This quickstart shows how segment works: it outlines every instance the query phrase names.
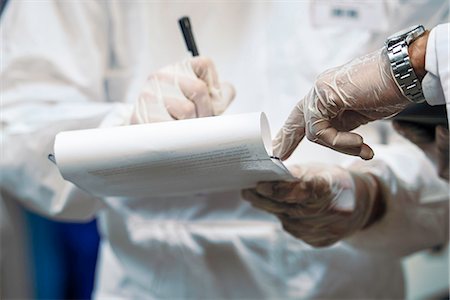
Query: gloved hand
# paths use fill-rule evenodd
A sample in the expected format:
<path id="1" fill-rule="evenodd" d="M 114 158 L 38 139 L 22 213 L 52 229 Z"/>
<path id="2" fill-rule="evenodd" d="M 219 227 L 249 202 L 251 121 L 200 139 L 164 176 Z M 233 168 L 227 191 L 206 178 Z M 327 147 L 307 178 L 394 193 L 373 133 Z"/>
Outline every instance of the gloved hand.
<path id="1" fill-rule="evenodd" d="M 310 140 L 343 153 L 359 156 L 364 159 L 371 159 L 374 154 L 372 149 L 363 142 L 363 138 L 359 134 L 348 132 L 360 126 L 374 120 L 390 117 L 402 110 L 410 102 L 402 93 L 393 78 L 387 52 L 383 49 L 353 60 L 342 66 L 327 71 L 318 76 L 312 89 L 295 107 L 282 128 L 274 140 L 274 154 L 284 160 L 289 157 L 305 135 Z"/>
<path id="2" fill-rule="evenodd" d="M 442 125 L 436 126 L 435 132 L 434 136 L 430 135 L 428 131 L 419 125 L 408 122 L 394 121 L 393 126 L 397 132 L 418 146 L 424 152 L 437 168 L 438 174 L 441 177 L 448 180 L 449 178 L 449 130 Z"/>
<path id="3" fill-rule="evenodd" d="M 249 201 L 256 207 L 276 215 L 282 223 L 284 229 L 292 235 L 315 247 L 321 247 L 330 245 L 359 230 L 369 226 L 381 217 L 383 213 L 383 206 L 379 197 L 380 191 L 378 182 L 372 174 L 355 172 L 335 166 L 297 166 L 291 169 L 291 173 L 298 179 L 293 182 L 260 182 L 255 189 L 247 189 L 242 192 L 242 196 Z"/>
<path id="4" fill-rule="evenodd" d="M 219 82 L 218 75 L 214 64 L 210 59 L 202 57 L 194 57 L 173 65 L 164 68 L 149 77 L 135 105 L 130 121 L 131 124 L 147 123 L 213 116 L 222 114 L 232 101 L 235 95 L 234 87 L 231 84 Z"/>

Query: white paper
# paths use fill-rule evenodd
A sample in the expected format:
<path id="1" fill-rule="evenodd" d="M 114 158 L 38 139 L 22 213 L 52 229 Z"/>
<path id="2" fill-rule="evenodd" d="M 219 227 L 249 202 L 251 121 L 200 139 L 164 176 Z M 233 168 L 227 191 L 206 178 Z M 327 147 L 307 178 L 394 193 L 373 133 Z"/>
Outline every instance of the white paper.
<path id="1" fill-rule="evenodd" d="M 139 197 L 174 195 L 213 191 L 233 190 L 251 187 L 260 181 L 289 180 L 293 177 L 280 161 L 271 158 L 271 138 L 267 119 L 263 113 L 214 117 L 139 125 L 61 132 L 56 137 L 54 149 L 57 164 L 63 177 L 88 192 L 97 196 L 116 196 Z"/>

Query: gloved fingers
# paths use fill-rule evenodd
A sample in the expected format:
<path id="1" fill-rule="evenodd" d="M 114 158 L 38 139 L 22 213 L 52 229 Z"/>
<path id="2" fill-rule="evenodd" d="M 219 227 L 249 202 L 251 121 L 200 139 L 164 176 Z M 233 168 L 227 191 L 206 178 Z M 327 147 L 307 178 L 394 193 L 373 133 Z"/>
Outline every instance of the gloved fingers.
<path id="1" fill-rule="evenodd" d="M 436 127 L 436 144 L 438 155 L 438 172 L 439 176 L 445 179 L 449 180 L 449 130 L 443 126 L 440 125 Z"/>
<path id="2" fill-rule="evenodd" d="M 235 97 L 235 90 L 229 83 L 220 84 L 215 66 L 211 59 L 203 57 L 195 57 L 178 64 L 166 67 L 159 72 L 159 80 L 166 81 L 175 78 L 175 85 L 179 88 L 186 98 L 195 103 L 197 112 L 197 117 L 204 117 L 222 114 Z"/>
<path id="3" fill-rule="evenodd" d="M 219 89 L 220 87 L 218 76 L 215 66 L 212 60 L 208 58 L 199 56 L 187 59 L 179 63 L 167 66 L 161 69 L 158 73 L 161 74 L 166 74 L 170 77 L 179 77 L 179 76 L 192 78 L 193 79 L 198 79 L 202 81 L 207 85 L 208 89 Z"/>
<path id="4" fill-rule="evenodd" d="M 164 100 L 166 108 L 168 112 L 172 117 L 172 118 L 176 120 L 180 120 L 196 118 L 197 116 L 197 112 L 195 104 L 187 99 L 181 98 L 165 97 Z"/>
<path id="5" fill-rule="evenodd" d="M 141 93 L 137 101 L 135 106 L 130 120 L 130 124 L 143 124 L 147 123 L 156 122 L 172 121 L 175 119 L 167 112 L 163 102 L 160 106 L 158 101 L 153 94 Z"/>
<path id="6" fill-rule="evenodd" d="M 301 115 L 294 110 L 290 117 L 293 121 L 285 125 L 282 132 L 275 140 L 274 144 L 275 154 L 283 159 L 287 158 L 305 135 L 310 140 L 340 152 L 357 156 L 367 160 L 372 158 L 374 154 L 372 149 L 365 143 L 360 135 L 348 131 L 373 120 L 387 117 L 399 112 L 408 102 L 399 89 L 392 78 L 389 61 L 385 52 L 381 51 L 376 51 L 364 57 L 358 58 L 342 66 L 327 71 L 318 76 L 314 87 L 302 101 Z"/>
<path id="7" fill-rule="evenodd" d="M 339 131 L 350 131 L 362 125 L 366 124 L 370 122 L 384 117 L 385 116 L 381 114 L 379 118 L 373 116 L 377 112 L 356 111 L 350 110 L 346 110 L 341 112 L 334 118 L 329 121 L 332 127 Z"/>
<path id="8" fill-rule="evenodd" d="M 255 189 L 247 189 L 242 191 L 242 197 L 251 203 L 255 207 L 274 214 L 288 214 L 290 211 L 295 209 L 295 207 L 288 204 L 280 203 L 276 202 L 257 193 Z"/>
<path id="9" fill-rule="evenodd" d="M 274 182 L 261 182 L 257 184 L 256 189 L 257 193 L 270 198 L 274 200 L 279 202 L 294 203 L 300 203 L 304 199 L 310 196 L 311 186 L 310 182 L 298 181 L 292 182 L 288 182 L 276 181 Z"/>
<path id="10" fill-rule="evenodd" d="M 297 181 L 293 182 L 262 182 L 258 184 L 255 190 L 258 195 L 266 199 L 270 199 L 271 204 L 277 203 L 285 208 L 284 214 L 293 217 L 307 217 L 320 215 L 334 209 L 336 195 L 333 193 L 337 193 L 332 188 L 329 179 L 322 176 L 314 176 L 307 178 L 301 178 Z M 273 213 L 279 213 L 283 211 L 273 211 Z"/>
<path id="11" fill-rule="evenodd" d="M 308 234 L 314 232 L 314 233 L 318 232 L 322 234 L 326 234 L 328 230 L 328 224 L 323 221 L 323 216 L 318 216 L 302 217 L 298 218 L 279 214 L 278 218 L 282 223 L 285 228 L 298 233 L 299 234 Z"/>
<path id="12" fill-rule="evenodd" d="M 218 115 L 222 114 L 231 103 L 234 99 L 236 93 L 234 87 L 229 83 L 220 83 L 215 65 L 211 59 L 204 57 L 195 57 L 190 61 L 190 65 L 194 74 L 201 80 L 205 83 L 208 89 L 212 104 L 213 115 Z"/>
<path id="13" fill-rule="evenodd" d="M 202 113 L 202 115 L 210 116 L 212 111 L 207 90 L 204 84 L 201 80 L 183 75 L 172 73 L 166 71 L 157 73 L 149 77 L 149 82 L 153 87 L 153 93 L 158 97 L 159 107 L 163 104 L 166 110 L 172 117 L 174 119 L 178 120 L 194 118 L 198 117 L 198 112 Z M 146 112 L 150 114 L 154 112 Z"/>
<path id="14" fill-rule="evenodd" d="M 319 248 L 329 247 L 336 243 L 340 240 L 340 238 L 334 237 L 321 237 L 323 238 L 317 237 L 316 235 L 313 237 L 307 237 L 303 238 L 303 241 L 308 244 L 312 246 L 312 247 Z"/>
<path id="15" fill-rule="evenodd" d="M 331 234 L 330 233 L 326 234 L 315 233 L 313 234 L 303 235 L 301 239 L 306 243 L 316 248 L 322 248 L 331 246 L 336 243 L 342 239 L 342 237 Z"/>
<path id="16" fill-rule="evenodd" d="M 303 204 L 311 208 L 316 209 L 326 206 L 323 200 L 329 196 L 331 192 L 329 184 L 325 178 L 318 176 L 305 180 L 301 178 L 297 181 L 291 182 L 280 181 L 276 182 L 259 182 L 256 188 L 257 193 L 281 203 L 288 203 Z"/>
<path id="17" fill-rule="evenodd" d="M 241 196 L 248 201 L 255 207 L 271 213 L 275 213 L 276 214 L 285 212 L 283 208 L 272 201 L 263 197 L 257 193 L 254 189 L 246 189 L 241 192 Z"/>
<path id="18" fill-rule="evenodd" d="M 202 80 L 195 78 L 195 79 L 187 77 L 180 77 L 178 80 L 179 86 L 182 92 L 186 98 L 192 102 L 195 106 L 196 116 L 199 117 L 206 117 L 214 115 L 213 106 L 212 100 L 207 85 Z"/>
<path id="19" fill-rule="evenodd" d="M 260 182 L 256 187 L 256 192 L 262 196 L 281 203 L 288 203 L 300 205 L 303 215 L 317 215 L 329 211 L 353 211 L 354 207 L 354 184 L 352 175 L 346 170 L 341 168 L 307 167 L 297 165 L 288 167 L 293 175 L 297 177 L 297 181 L 284 181 Z"/>
<path id="20" fill-rule="evenodd" d="M 363 138 L 359 135 L 354 133 L 346 132 L 339 131 L 331 125 L 330 121 L 322 118 L 315 116 L 311 118 L 306 130 L 306 135 L 309 140 L 331 148 L 340 151 L 337 149 L 345 149 L 360 148 L 363 143 Z"/>
<path id="21" fill-rule="evenodd" d="M 348 217 L 353 213 L 346 212 L 332 211 L 326 211 L 328 212 L 316 215 L 300 216 L 291 216 L 284 214 L 278 214 L 278 218 L 285 224 L 293 228 L 302 233 L 319 232 L 324 235 L 331 234 L 343 236 L 352 228 L 351 220 L 352 219 Z"/>
<path id="22" fill-rule="evenodd" d="M 292 154 L 305 135 L 305 120 L 303 110 L 303 106 L 306 98 L 297 104 L 291 112 L 287 120 L 276 136 L 273 140 L 273 155 L 280 158 L 280 159 L 285 160 Z"/>
<path id="23" fill-rule="evenodd" d="M 433 143 L 435 137 L 429 134 L 427 130 L 422 126 L 411 122 L 399 121 L 393 121 L 393 126 L 396 131 L 401 135 L 413 143 L 420 147 L 425 144 Z"/>
<path id="24" fill-rule="evenodd" d="M 210 91 L 211 93 L 213 113 L 215 115 L 221 115 L 228 107 L 233 101 L 235 97 L 236 93 L 235 89 L 233 85 L 227 82 L 222 82 L 220 85 L 220 89 L 213 89 Z"/>
<path id="25" fill-rule="evenodd" d="M 328 147 L 335 150 L 343 153 L 361 157 L 363 159 L 367 160 L 372 159 L 374 154 L 372 148 L 363 142 L 363 139 L 358 133 L 338 131 L 333 127 L 331 126 L 330 121 L 322 119 L 317 119 L 317 117 L 311 117 L 311 126 L 307 126 L 306 135 L 308 139 L 312 141 Z"/>
<path id="26" fill-rule="evenodd" d="M 319 213 L 317 209 L 304 206 L 302 204 L 292 203 L 282 203 L 272 199 L 263 196 L 257 193 L 255 189 L 250 189 L 242 191 L 242 197 L 251 203 L 254 207 L 276 215 L 281 216 L 287 216 L 291 218 L 309 217 L 317 215 Z"/>
<path id="27" fill-rule="evenodd" d="M 323 142 L 317 139 L 316 143 L 323 146 L 336 150 L 344 154 L 355 156 L 360 156 L 361 158 L 361 154 L 362 152 L 365 157 L 372 155 L 373 158 L 373 151 L 370 146 L 364 143 L 360 146 L 356 147 L 352 147 L 344 148 L 344 147 L 337 149 L 331 147 Z M 372 154 L 367 154 L 367 153 L 371 153 Z"/>
<path id="28" fill-rule="evenodd" d="M 181 74 L 174 75 L 173 73 L 163 72 L 159 72 L 152 76 L 154 80 L 156 80 L 160 87 L 159 92 L 168 111 L 176 119 L 186 119 L 200 117 L 212 116 L 212 105 L 208 89 L 203 81 L 195 77 L 194 78 Z"/>
<path id="29" fill-rule="evenodd" d="M 220 85 L 217 72 L 215 65 L 212 60 L 206 57 L 199 56 L 191 59 L 190 63 L 192 70 L 198 78 L 204 81 L 209 88 L 220 89 Z"/>
<path id="30" fill-rule="evenodd" d="M 282 224 L 283 229 L 290 234 L 296 238 L 300 239 L 314 247 L 324 247 L 329 246 L 335 243 L 342 238 L 332 233 L 326 228 L 318 226 L 315 226 L 311 224 L 305 223 L 300 220 L 291 219 L 281 217 L 283 218 L 279 218 Z"/>
<path id="31" fill-rule="evenodd" d="M 176 64 L 170 65 L 163 68 L 149 77 L 134 108 L 133 114 L 130 117 L 130 124 L 157 122 L 162 121 L 169 121 L 175 119 L 184 119 L 217 115 L 221 113 L 226 109 L 233 99 L 235 94 L 234 89 L 229 85 L 225 84 L 222 90 L 219 83 L 216 69 L 213 63 L 210 59 L 199 57 L 188 59 Z"/>

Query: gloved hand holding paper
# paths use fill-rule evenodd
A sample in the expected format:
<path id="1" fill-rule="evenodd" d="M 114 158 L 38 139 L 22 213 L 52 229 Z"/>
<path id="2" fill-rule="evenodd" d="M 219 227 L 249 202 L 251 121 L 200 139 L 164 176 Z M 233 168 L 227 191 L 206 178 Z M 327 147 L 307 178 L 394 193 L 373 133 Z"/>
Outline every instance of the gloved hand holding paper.
<path id="1" fill-rule="evenodd" d="M 61 132 L 56 137 L 54 148 L 57 165 L 64 179 L 72 182 L 84 190 L 96 196 L 115 196 L 138 197 L 173 195 L 180 195 L 192 193 L 243 189 L 255 186 L 258 181 L 289 180 L 294 178 L 278 159 L 271 158 L 272 153 L 270 131 L 267 119 L 263 112 L 239 115 L 213 117 L 138 125 Z"/>

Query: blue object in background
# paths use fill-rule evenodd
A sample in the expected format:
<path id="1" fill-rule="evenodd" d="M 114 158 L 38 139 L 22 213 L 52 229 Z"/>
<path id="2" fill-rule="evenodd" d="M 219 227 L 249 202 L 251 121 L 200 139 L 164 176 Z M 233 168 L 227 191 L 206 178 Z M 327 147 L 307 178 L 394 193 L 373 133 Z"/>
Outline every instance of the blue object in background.
<path id="1" fill-rule="evenodd" d="M 36 299 L 91 299 L 95 275 L 95 269 L 97 258 L 99 242 L 99 236 L 95 220 L 88 223 L 70 223 L 56 222 L 42 217 L 31 212 L 27 211 L 26 216 L 30 241 L 30 250 L 33 273 L 34 290 Z"/>

